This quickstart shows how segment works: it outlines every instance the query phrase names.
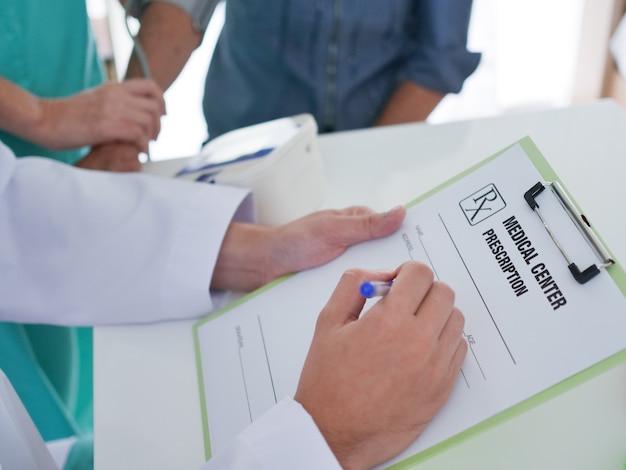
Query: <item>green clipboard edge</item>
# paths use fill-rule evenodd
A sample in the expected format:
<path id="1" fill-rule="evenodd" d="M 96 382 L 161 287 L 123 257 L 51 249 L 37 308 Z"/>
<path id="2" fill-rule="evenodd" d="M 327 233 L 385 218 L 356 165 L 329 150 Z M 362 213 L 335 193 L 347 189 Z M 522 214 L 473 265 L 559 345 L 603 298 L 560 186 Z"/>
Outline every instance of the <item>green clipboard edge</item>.
<path id="1" fill-rule="evenodd" d="M 205 460 L 211 459 L 210 435 L 209 431 L 206 404 L 206 398 L 204 384 L 204 380 L 201 365 L 201 357 L 198 331 L 201 326 L 209 321 L 222 315 L 262 293 L 270 289 L 296 274 L 292 273 L 281 277 L 250 293 L 237 300 L 223 308 L 194 323 L 193 327 L 194 345 L 200 392 L 200 402 L 202 414 L 202 423 L 205 448 Z"/>
<path id="2" fill-rule="evenodd" d="M 621 364 L 626 362 L 626 349 L 619 352 L 592 366 L 471 427 L 402 461 L 389 466 L 388 470 L 401 470 L 408 469 L 443 452 L 448 449 L 468 440 L 475 435 L 522 414 L 551 399 Z M 580 212 L 580 207 L 543 156 L 530 137 L 527 136 L 455 176 L 406 204 L 407 208 L 417 204 L 492 161 L 515 145 L 520 145 L 545 181 L 559 181 Z M 195 353 L 199 382 L 205 450 L 205 456 L 207 460 L 211 457 L 211 452 L 203 374 L 202 373 L 198 329 L 207 322 L 226 313 L 232 309 L 280 283 L 295 274 L 282 277 L 250 293 L 224 308 L 193 324 Z M 614 265 L 610 266 L 607 270 L 621 292 L 626 298 L 626 274 L 617 260 Z M 596 233 L 600 241 L 606 247 L 601 237 Z M 613 259 L 615 258 L 609 250 Z"/>

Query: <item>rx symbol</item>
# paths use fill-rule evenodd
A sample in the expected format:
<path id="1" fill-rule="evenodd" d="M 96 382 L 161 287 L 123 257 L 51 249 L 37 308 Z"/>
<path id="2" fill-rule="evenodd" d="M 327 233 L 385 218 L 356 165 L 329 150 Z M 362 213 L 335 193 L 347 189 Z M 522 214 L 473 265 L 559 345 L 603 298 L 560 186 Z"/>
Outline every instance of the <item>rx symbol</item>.
<path id="1" fill-rule="evenodd" d="M 475 225 L 501 210 L 506 206 L 506 204 L 494 184 L 490 184 L 464 199 L 460 202 L 460 206 L 464 213 L 470 225 Z"/>

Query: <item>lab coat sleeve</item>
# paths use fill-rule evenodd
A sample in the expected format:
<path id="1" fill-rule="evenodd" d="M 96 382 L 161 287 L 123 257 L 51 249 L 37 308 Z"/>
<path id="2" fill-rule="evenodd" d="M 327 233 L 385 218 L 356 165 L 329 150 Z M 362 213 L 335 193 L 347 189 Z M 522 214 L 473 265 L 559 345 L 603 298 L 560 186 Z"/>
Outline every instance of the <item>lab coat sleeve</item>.
<path id="1" fill-rule="evenodd" d="M 249 470 L 253 469 L 280 470 L 285 469 L 314 470 L 323 469 L 327 470 L 342 469 L 311 417 L 300 404 L 290 398 L 285 398 L 255 421 L 232 441 L 226 448 L 219 452 L 203 466 L 201 470 L 223 470 L 228 469 Z"/>
<path id="2" fill-rule="evenodd" d="M 246 189 L 188 182 L 137 174 L 119 174 L 77 169 L 48 159 L 28 157 L 17 160 L 7 147 L 0 143 L 0 320 L 68 325 L 95 325 L 146 322 L 194 317 L 206 314 L 213 308 L 209 285 L 224 234 L 233 217 L 238 213 L 245 221 L 251 217 L 252 210 Z"/>

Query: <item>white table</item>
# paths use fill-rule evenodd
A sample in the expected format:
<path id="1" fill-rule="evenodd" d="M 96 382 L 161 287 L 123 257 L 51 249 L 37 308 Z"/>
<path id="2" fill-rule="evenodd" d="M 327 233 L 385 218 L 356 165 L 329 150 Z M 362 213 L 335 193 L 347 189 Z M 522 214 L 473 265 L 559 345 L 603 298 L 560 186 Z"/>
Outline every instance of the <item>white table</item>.
<path id="1" fill-rule="evenodd" d="M 328 180 L 326 207 L 366 204 L 380 211 L 409 200 L 526 135 L 530 135 L 619 260 L 626 262 L 626 133 L 626 115 L 611 101 L 606 100 L 570 108 L 439 125 L 415 124 L 341 133 L 320 137 L 320 145 Z M 192 336 L 192 321 L 183 321 L 151 325 L 97 328 L 94 333 L 95 441 L 96 469 L 197 469 L 204 459 L 199 396 Z M 622 364 L 523 414 L 496 426 L 419 465 L 420 470 L 467 469 L 621 469 L 626 459 L 626 364 Z M 161 172 L 178 163 L 154 163 L 150 171 Z"/>

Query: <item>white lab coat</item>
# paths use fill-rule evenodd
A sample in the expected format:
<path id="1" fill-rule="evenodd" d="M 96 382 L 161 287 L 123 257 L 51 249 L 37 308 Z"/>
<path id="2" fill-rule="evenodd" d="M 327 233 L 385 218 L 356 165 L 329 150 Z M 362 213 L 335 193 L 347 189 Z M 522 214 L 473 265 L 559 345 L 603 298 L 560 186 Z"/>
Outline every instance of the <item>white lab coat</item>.
<path id="1" fill-rule="evenodd" d="M 203 466 L 201 470 L 248 469 L 281 470 L 325 470 L 342 469 L 326 443 L 310 415 L 302 407 L 299 403 L 290 398 L 285 398 L 255 421 L 224 449 Z"/>
<path id="2" fill-rule="evenodd" d="M 67 325 L 96 325 L 159 321 L 205 315 L 215 307 L 208 288 L 224 233 L 232 219 L 251 220 L 252 210 L 248 191 L 240 188 L 198 184 L 136 174 L 116 174 L 78 169 L 44 158 L 24 158 L 17 160 L 11 151 L 0 142 L 0 320 Z M 287 398 L 241 434 L 229 448 L 206 464 L 205 469 L 230 468 L 332 468 L 338 464 L 311 418 L 297 402 Z"/>
<path id="3" fill-rule="evenodd" d="M 25 323 L 35 322 L 68 325 L 94 325 L 145 322 L 200 316 L 214 308 L 209 286 L 220 245 L 226 229 L 235 214 L 250 219 L 250 203 L 242 204 L 249 191 L 240 188 L 198 184 L 136 174 L 119 174 L 75 169 L 49 159 L 35 158 L 16 159 L 3 145 L 0 150 L 0 315 L 4 320 Z"/>

